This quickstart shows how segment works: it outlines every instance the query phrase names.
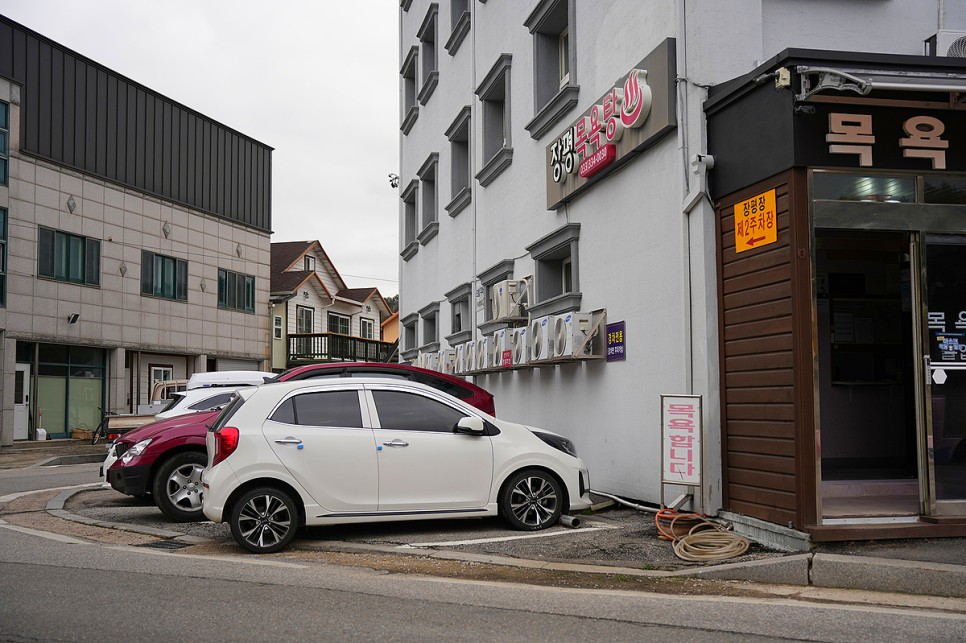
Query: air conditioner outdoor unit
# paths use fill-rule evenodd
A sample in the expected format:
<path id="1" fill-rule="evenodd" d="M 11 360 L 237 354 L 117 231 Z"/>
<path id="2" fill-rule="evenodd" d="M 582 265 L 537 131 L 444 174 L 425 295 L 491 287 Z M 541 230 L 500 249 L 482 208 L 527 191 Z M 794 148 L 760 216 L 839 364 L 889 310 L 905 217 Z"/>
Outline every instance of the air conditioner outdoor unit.
<path id="1" fill-rule="evenodd" d="M 423 368 L 425 367 L 425 353 L 418 353 L 412 361 L 412 365 L 416 367 Z"/>
<path id="2" fill-rule="evenodd" d="M 554 322 L 554 357 L 569 357 L 578 356 L 577 352 L 589 332 L 592 325 L 593 317 L 590 313 L 568 313 L 557 316 Z M 588 341 L 579 355 L 591 355 L 591 342 Z"/>
<path id="3" fill-rule="evenodd" d="M 456 351 L 453 349 L 441 349 L 438 353 L 438 370 L 443 373 L 452 375 L 455 371 Z"/>
<path id="4" fill-rule="evenodd" d="M 423 368 L 435 371 L 439 370 L 439 352 L 430 352 L 423 355 L 425 355 L 423 364 Z"/>
<path id="5" fill-rule="evenodd" d="M 519 280 L 506 280 L 498 282 L 491 287 L 491 320 L 499 320 L 520 317 L 525 314 L 524 307 L 530 304 L 530 294 L 531 282 L 527 279 Z"/>
<path id="6" fill-rule="evenodd" d="M 494 356 L 493 359 L 493 367 L 498 368 L 503 366 L 503 356 L 506 351 L 510 351 L 512 360 L 513 338 L 512 329 L 506 328 L 496 331 L 493 335 L 494 340 L 493 349 Z"/>
<path id="7" fill-rule="evenodd" d="M 476 352 L 477 342 L 474 340 L 470 340 L 461 345 L 464 347 L 464 373 L 469 373 L 477 370 L 476 357 Z"/>
<path id="8" fill-rule="evenodd" d="M 528 328 L 526 326 L 512 329 L 512 366 L 519 366 L 524 365 L 529 361 L 531 348 L 530 346 Z"/>
<path id="9" fill-rule="evenodd" d="M 489 335 L 476 341 L 476 370 L 479 371 L 491 368 L 493 338 Z"/>
<path id="10" fill-rule="evenodd" d="M 966 31 L 940 30 L 937 33 L 925 40 L 925 54 L 934 56 L 949 57 L 966 58 Z"/>
<path id="11" fill-rule="evenodd" d="M 453 370 L 454 374 L 463 374 L 466 370 L 466 344 L 458 344 L 454 350 L 454 355 Z"/>
<path id="12" fill-rule="evenodd" d="M 531 348 L 530 361 L 550 360 L 554 355 L 553 347 L 554 345 L 554 316 L 544 316 L 532 319 L 529 325 L 529 340 Z"/>

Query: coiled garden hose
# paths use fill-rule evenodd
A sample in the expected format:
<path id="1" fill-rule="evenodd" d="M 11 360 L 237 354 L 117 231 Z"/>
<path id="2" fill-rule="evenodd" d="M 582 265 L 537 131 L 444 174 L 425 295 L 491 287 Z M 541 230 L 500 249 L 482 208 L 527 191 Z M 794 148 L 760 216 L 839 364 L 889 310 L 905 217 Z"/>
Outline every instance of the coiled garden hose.
<path id="1" fill-rule="evenodd" d="M 655 522 L 661 537 L 672 541 L 674 553 L 682 560 L 693 562 L 704 562 L 727 559 L 745 554 L 750 545 L 750 540 L 706 519 L 702 515 L 691 513 L 680 513 L 672 509 L 662 509 L 655 515 Z"/>

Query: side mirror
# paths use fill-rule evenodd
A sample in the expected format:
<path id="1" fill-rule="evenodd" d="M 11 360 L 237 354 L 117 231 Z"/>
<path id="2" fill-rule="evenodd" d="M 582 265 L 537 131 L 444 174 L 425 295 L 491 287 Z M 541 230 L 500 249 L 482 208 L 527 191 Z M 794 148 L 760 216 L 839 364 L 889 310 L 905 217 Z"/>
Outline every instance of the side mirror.
<path id="1" fill-rule="evenodd" d="M 454 433 L 481 436 L 485 434 L 485 427 L 484 422 L 480 417 L 468 416 L 460 419 L 454 427 L 453 430 Z"/>

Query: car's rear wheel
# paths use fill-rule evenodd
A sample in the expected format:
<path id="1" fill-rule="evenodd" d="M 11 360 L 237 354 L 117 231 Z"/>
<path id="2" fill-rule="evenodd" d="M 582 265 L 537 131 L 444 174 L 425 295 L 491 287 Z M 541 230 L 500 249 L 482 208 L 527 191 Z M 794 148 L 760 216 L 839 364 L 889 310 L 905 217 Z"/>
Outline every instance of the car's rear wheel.
<path id="1" fill-rule="evenodd" d="M 554 476 L 544 471 L 536 469 L 527 469 L 516 473 L 506 482 L 499 499 L 499 508 L 504 520 L 517 530 L 535 531 L 544 529 L 558 523 L 562 512 L 563 495 L 560 485 Z"/>
<path id="2" fill-rule="evenodd" d="M 273 487 L 260 487 L 247 492 L 233 504 L 229 520 L 232 533 L 236 541 L 244 548 L 254 553 L 272 553 L 285 548 L 295 536 L 299 526 L 298 510 L 295 503 L 288 493 Z"/>
<path id="3" fill-rule="evenodd" d="M 153 494 L 155 502 L 160 510 L 171 519 L 181 522 L 198 521 L 204 518 L 202 511 L 202 493 L 201 474 L 207 462 L 207 455 L 193 451 L 179 453 L 166 460 L 158 470 L 153 482 Z"/>

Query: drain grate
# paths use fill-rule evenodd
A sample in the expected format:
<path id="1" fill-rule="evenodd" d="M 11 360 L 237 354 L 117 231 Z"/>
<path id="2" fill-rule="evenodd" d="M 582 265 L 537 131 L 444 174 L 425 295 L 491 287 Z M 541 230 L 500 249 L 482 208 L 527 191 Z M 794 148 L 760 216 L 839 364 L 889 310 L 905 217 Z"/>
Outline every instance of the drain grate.
<path id="1" fill-rule="evenodd" d="M 190 546 L 190 544 L 181 542 L 174 540 L 159 540 L 161 541 L 156 541 L 139 545 L 137 546 L 142 547 L 164 550 L 175 550 Z"/>

